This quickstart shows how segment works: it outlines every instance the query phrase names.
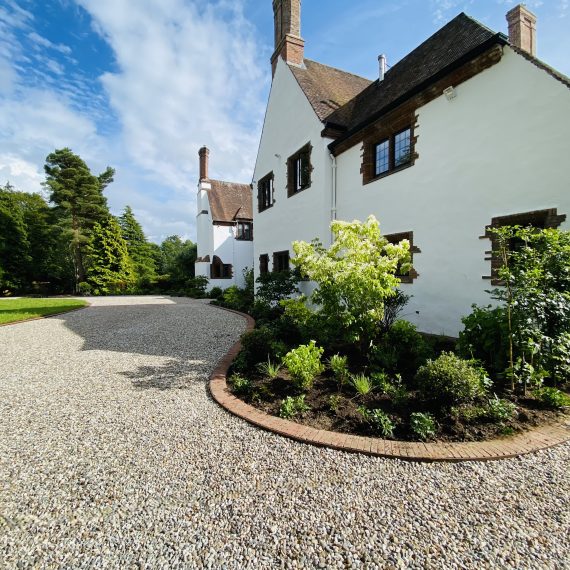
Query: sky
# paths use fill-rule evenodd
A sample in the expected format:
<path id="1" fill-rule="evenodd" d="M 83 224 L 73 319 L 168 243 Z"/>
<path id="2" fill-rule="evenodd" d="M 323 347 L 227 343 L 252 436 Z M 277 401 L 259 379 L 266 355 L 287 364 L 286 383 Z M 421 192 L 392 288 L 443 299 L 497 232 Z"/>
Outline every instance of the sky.
<path id="1" fill-rule="evenodd" d="M 196 192 L 199 148 L 204 145 L 210 148 L 210 177 L 250 184 L 271 81 L 270 57 L 273 50 L 272 0 L 0 0 L 0 186 L 9 181 L 18 190 L 43 193 L 45 157 L 57 148 L 69 147 L 83 158 L 96 175 L 111 165 L 116 171 L 115 180 L 105 191 L 112 212 L 118 215 L 130 204 L 150 240 L 158 243 L 171 234 L 195 241 Z M 373 79 L 377 76 L 377 54 L 386 53 L 390 64 L 394 64 L 462 10 L 494 30 L 506 33 L 505 14 L 516 2 L 509 0 L 302 0 L 302 30 L 307 58 Z M 527 0 L 526 4 L 537 16 L 538 57 L 570 76 L 570 0 Z"/>

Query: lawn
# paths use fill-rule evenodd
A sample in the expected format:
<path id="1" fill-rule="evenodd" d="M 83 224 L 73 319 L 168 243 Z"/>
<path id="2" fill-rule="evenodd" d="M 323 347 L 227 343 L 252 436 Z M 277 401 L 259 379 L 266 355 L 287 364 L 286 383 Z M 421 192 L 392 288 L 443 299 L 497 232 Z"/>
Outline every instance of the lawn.
<path id="1" fill-rule="evenodd" d="M 23 298 L 19 299 L 0 299 L 0 324 L 4 324 L 60 313 L 87 306 L 85 301 L 74 299 L 56 299 L 34 298 Z"/>

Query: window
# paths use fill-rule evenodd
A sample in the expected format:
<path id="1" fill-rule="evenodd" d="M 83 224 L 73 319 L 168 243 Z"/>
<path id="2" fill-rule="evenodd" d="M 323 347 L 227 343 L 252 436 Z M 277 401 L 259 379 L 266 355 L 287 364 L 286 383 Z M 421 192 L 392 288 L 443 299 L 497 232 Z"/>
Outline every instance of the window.
<path id="1" fill-rule="evenodd" d="M 413 266 L 413 260 L 414 254 L 421 253 L 421 251 L 418 247 L 414 245 L 414 238 L 413 231 L 409 231 L 390 234 L 384 236 L 388 241 L 389 243 L 398 244 L 404 239 L 408 240 L 410 244 L 411 268 L 407 273 L 401 273 L 400 269 L 399 267 L 395 275 L 399 278 L 402 283 L 412 283 L 419 275 Z"/>
<path id="2" fill-rule="evenodd" d="M 232 279 L 232 264 L 223 264 L 218 256 L 214 256 L 212 264 L 210 266 L 210 275 L 212 279 Z"/>
<path id="3" fill-rule="evenodd" d="M 273 255 L 273 272 L 284 271 L 289 271 L 289 251 L 282 251 L 280 252 L 275 252 Z"/>
<path id="4" fill-rule="evenodd" d="M 261 179 L 258 183 L 258 211 L 261 212 L 273 206 L 274 200 L 274 177 L 273 173 L 271 173 Z"/>
<path id="5" fill-rule="evenodd" d="M 250 222 L 237 222 L 236 240 L 251 241 L 253 240 L 253 224 Z"/>
<path id="6" fill-rule="evenodd" d="M 269 255 L 267 254 L 261 254 L 259 258 L 259 270 L 260 274 L 267 274 L 269 271 Z"/>
<path id="7" fill-rule="evenodd" d="M 492 218 L 491 224 L 486 227 L 485 235 L 479 237 L 482 239 L 491 239 L 491 250 L 486 251 L 486 260 L 491 262 L 491 275 L 483 276 L 483 279 L 490 279 L 492 285 L 501 285 L 502 281 L 498 277 L 498 271 L 501 267 L 501 261 L 497 253 L 499 249 L 499 244 L 495 237 L 489 230 L 493 228 L 516 225 L 526 227 L 533 227 L 538 229 L 555 228 L 559 227 L 566 219 L 566 214 L 558 215 L 557 208 L 539 210 L 497 217 Z M 514 242 L 509 245 L 515 250 L 521 244 Z"/>
<path id="8" fill-rule="evenodd" d="M 288 187 L 288 197 L 292 196 L 310 187 L 311 183 L 311 178 L 312 166 L 310 160 L 312 147 L 309 143 L 288 159 L 287 165 Z"/>
<path id="9" fill-rule="evenodd" d="M 374 177 L 378 177 L 386 174 L 406 166 L 410 164 L 412 159 L 412 134 L 411 129 L 409 127 L 387 138 L 382 140 L 374 145 Z"/>

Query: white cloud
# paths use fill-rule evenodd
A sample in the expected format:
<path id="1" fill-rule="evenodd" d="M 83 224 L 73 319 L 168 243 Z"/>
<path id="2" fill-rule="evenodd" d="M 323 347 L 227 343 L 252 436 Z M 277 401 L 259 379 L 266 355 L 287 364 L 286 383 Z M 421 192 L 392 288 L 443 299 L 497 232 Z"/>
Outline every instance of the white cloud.
<path id="1" fill-rule="evenodd" d="M 38 46 L 51 49 L 63 54 L 68 55 L 72 53 L 72 51 L 70 47 L 63 44 L 55 44 L 46 38 L 40 35 L 35 32 L 28 33 L 28 38 Z"/>
<path id="2" fill-rule="evenodd" d="M 211 147 L 212 171 L 221 177 L 249 181 L 253 167 L 264 106 L 261 95 L 266 75 L 261 72 L 252 28 L 242 15 L 240 2 L 190 3 L 179 0 L 142 0 L 134 10 L 128 0 L 80 0 L 82 5 L 95 17 L 97 31 L 106 39 L 114 50 L 120 72 L 104 74 L 102 81 L 122 125 L 125 147 L 134 163 L 177 190 L 196 184 L 197 150 L 203 143 Z"/>

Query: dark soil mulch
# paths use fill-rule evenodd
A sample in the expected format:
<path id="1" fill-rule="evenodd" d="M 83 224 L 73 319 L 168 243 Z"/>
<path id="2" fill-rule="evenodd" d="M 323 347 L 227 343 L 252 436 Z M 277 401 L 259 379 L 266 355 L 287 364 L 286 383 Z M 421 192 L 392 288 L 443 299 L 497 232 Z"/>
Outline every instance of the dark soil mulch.
<path id="1" fill-rule="evenodd" d="M 305 401 L 311 407 L 309 411 L 295 417 L 292 421 L 320 429 L 364 436 L 378 436 L 372 426 L 366 422 L 358 411 L 358 406 L 364 406 L 369 409 L 379 408 L 389 415 L 395 424 L 394 440 L 417 441 L 417 437 L 409 429 L 409 416 L 415 412 L 429 412 L 436 418 L 438 429 L 435 440 L 445 442 L 460 442 L 489 440 L 507 436 L 558 420 L 565 416 L 565 412 L 545 409 L 533 398 L 510 398 L 517 407 L 517 412 L 512 419 L 501 423 L 494 423 L 484 418 L 467 421 L 452 418 L 420 399 L 416 392 L 410 392 L 407 401 L 397 405 L 386 396 L 374 392 L 364 397 L 359 396 L 349 387 L 344 387 L 342 392 L 338 392 L 338 386 L 332 377 L 324 375 L 317 378 L 312 389 L 306 393 Z M 248 376 L 252 384 L 247 393 L 235 393 L 243 400 L 269 414 L 279 416 L 280 405 L 286 397 L 299 395 L 285 370 L 274 380 L 259 376 Z M 331 409 L 331 398 L 338 398 L 338 405 Z M 231 382 L 227 382 L 231 390 Z"/>

